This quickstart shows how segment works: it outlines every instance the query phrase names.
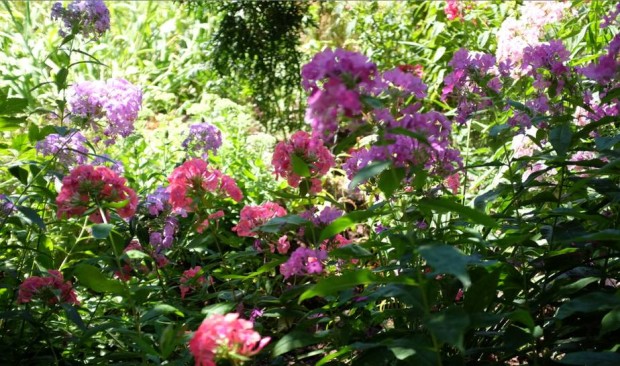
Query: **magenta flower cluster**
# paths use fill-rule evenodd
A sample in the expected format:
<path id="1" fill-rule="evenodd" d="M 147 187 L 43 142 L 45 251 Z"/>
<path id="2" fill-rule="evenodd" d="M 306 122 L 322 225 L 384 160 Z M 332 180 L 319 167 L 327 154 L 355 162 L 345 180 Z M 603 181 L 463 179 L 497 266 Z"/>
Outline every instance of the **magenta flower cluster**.
<path id="1" fill-rule="evenodd" d="M 207 123 L 192 124 L 189 130 L 188 137 L 182 142 L 182 146 L 189 152 L 202 152 L 201 156 L 204 160 L 208 157 L 208 153 L 210 152 L 215 155 L 222 144 L 222 135 L 220 130 L 214 125 Z"/>
<path id="2" fill-rule="evenodd" d="M 110 79 L 106 81 L 85 81 L 77 83 L 70 88 L 68 102 L 71 113 L 76 117 L 81 117 L 96 131 L 101 131 L 100 121 L 104 119 L 108 122 L 103 131 L 103 135 L 107 138 L 104 142 L 108 145 L 113 144 L 117 136 L 128 137 L 133 131 L 135 122 L 142 104 L 142 93 L 140 89 L 124 79 Z"/>
<path id="3" fill-rule="evenodd" d="M 314 136 L 330 141 L 339 127 L 339 119 L 344 118 L 357 118 L 362 111 L 361 94 L 363 90 L 370 90 L 373 85 L 373 79 L 378 67 L 363 55 L 341 49 L 333 50 L 329 49 L 315 55 L 311 62 L 303 66 L 301 72 L 303 88 L 310 93 L 306 115 L 306 120 L 311 124 Z"/>
<path id="4" fill-rule="evenodd" d="M 60 2 L 55 3 L 52 8 L 51 15 L 52 20 L 60 19 L 63 23 L 63 28 L 59 30 L 59 34 L 63 37 L 69 35 L 80 34 L 85 38 L 97 39 L 110 29 L 110 14 L 108 8 L 102 0 L 74 0 L 65 9 Z"/>
<path id="5" fill-rule="evenodd" d="M 463 124 L 473 115 L 477 112 L 489 107 L 492 103 L 489 97 L 489 92 L 498 93 L 503 86 L 498 74 L 503 71 L 507 65 L 503 64 L 499 72 L 495 67 L 496 61 L 495 57 L 489 54 L 470 52 L 463 47 L 454 54 L 452 59 L 449 63 L 453 70 L 444 78 L 444 87 L 442 91 L 442 99 L 445 100 L 449 98 L 457 100 L 457 114 L 454 121 Z"/>

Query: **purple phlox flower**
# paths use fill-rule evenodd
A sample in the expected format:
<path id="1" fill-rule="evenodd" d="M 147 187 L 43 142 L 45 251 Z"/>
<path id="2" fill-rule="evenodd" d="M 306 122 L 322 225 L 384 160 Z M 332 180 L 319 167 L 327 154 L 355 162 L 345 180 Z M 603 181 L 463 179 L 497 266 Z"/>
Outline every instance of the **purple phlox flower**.
<path id="1" fill-rule="evenodd" d="M 189 152 L 191 151 L 202 152 L 202 157 L 206 159 L 210 150 L 215 156 L 222 143 L 222 135 L 220 130 L 214 125 L 207 123 L 200 123 L 198 124 L 194 124 L 190 126 L 188 137 L 183 141 L 182 146 Z"/>
<path id="2" fill-rule="evenodd" d="M 620 49 L 620 34 L 616 34 L 607 48 L 608 53 L 599 57 L 596 62 L 593 62 L 584 67 L 578 68 L 578 72 L 590 79 L 593 80 L 602 85 L 608 84 L 610 81 L 614 80 L 620 64 L 617 60 L 618 56 L 618 52 Z"/>
<path id="3" fill-rule="evenodd" d="M 363 91 L 370 91 L 373 87 L 377 67 L 367 57 L 361 54 L 340 49 L 333 51 L 329 48 L 324 51 L 316 54 L 310 62 L 301 68 L 302 85 L 310 94 L 308 101 L 308 108 L 306 112 L 306 121 L 311 124 L 314 136 L 328 140 L 335 134 L 339 127 L 338 119 L 342 116 L 352 118 L 360 115 L 362 106 L 360 96 Z"/>
<path id="4" fill-rule="evenodd" d="M 150 215 L 157 216 L 166 209 L 170 207 L 168 203 L 170 194 L 165 187 L 159 186 L 154 192 L 146 197 L 146 205 Z"/>
<path id="5" fill-rule="evenodd" d="M 70 34 L 80 34 L 85 38 L 97 39 L 110 28 L 110 14 L 108 9 L 102 0 L 74 0 L 65 9 L 59 1 L 52 6 L 51 17 L 52 20 L 60 19 L 63 23 L 63 27 L 59 30 L 59 34 L 64 37 Z"/>
<path id="6" fill-rule="evenodd" d="M 58 134 L 52 134 L 48 135 L 42 140 L 36 143 L 36 151 L 44 156 L 55 156 L 58 162 L 68 168 L 87 163 L 88 149 L 85 144 L 87 141 L 85 137 L 79 132 L 70 132 L 68 135 L 62 136 Z"/>
<path id="7" fill-rule="evenodd" d="M 286 278 L 297 275 L 319 274 L 323 272 L 323 263 L 321 263 L 327 259 L 327 252 L 324 250 L 315 250 L 303 247 L 298 247 L 291 255 L 288 261 L 284 263 L 280 266 L 280 273 Z"/>
<path id="8" fill-rule="evenodd" d="M 253 322 L 257 319 L 256 318 L 262 317 L 264 313 L 264 309 L 254 308 L 251 312 L 251 314 L 249 320 Z"/>
<path id="9" fill-rule="evenodd" d="M 326 206 L 318 215 L 316 218 L 316 224 L 321 225 L 328 225 L 335 220 L 343 215 L 344 213 L 343 211 L 337 208 L 330 206 Z"/>
<path id="10" fill-rule="evenodd" d="M 609 12 L 608 14 L 603 17 L 603 20 L 600 25 L 601 28 L 606 28 L 614 23 L 620 13 L 620 3 L 617 3 L 614 9 Z"/>
<path id="11" fill-rule="evenodd" d="M 6 216 L 10 215 L 12 213 L 16 210 L 15 206 L 12 202 L 6 195 L 2 194 L 0 194 L 0 214 Z"/>
<path id="12" fill-rule="evenodd" d="M 142 102 L 142 93 L 140 89 L 124 79 L 110 79 L 106 82 L 100 81 L 85 81 L 73 84 L 69 91 L 68 103 L 69 109 L 74 116 L 83 118 L 95 131 L 100 131 L 99 120 L 106 118 L 108 123 L 103 130 L 103 135 L 108 138 L 104 141 L 107 146 L 114 143 L 117 136 L 127 137 L 134 131 L 134 123 L 137 118 Z"/>
<path id="13" fill-rule="evenodd" d="M 386 71 L 381 76 L 381 80 L 377 81 L 375 89 L 375 94 L 379 94 L 386 91 L 390 85 L 399 90 L 405 93 L 416 96 L 418 99 L 422 99 L 426 97 L 427 86 L 419 77 L 407 72 L 403 72 L 399 67 Z"/>

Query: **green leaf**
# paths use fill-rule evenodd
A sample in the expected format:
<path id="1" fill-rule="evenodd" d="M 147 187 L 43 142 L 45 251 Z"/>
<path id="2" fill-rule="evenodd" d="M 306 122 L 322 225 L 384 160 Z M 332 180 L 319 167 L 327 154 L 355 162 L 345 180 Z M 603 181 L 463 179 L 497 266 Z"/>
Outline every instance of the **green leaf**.
<path id="1" fill-rule="evenodd" d="M 493 227 L 497 225 L 497 222 L 492 218 L 484 213 L 472 208 L 464 206 L 449 199 L 443 198 L 429 199 L 431 198 L 426 198 L 419 201 L 419 207 L 442 212 L 456 212 L 460 214 L 463 219 L 468 219 L 473 222 L 488 227 Z"/>
<path id="2" fill-rule="evenodd" d="M 553 127 L 549 133 L 549 140 L 552 146 L 559 156 L 565 156 L 569 149 L 571 144 L 573 134 L 570 123 L 563 123 L 563 124 Z"/>
<path id="3" fill-rule="evenodd" d="M 322 230 L 319 238 L 319 242 L 328 239 L 345 230 L 373 216 L 377 215 L 377 213 L 370 209 L 369 210 L 355 211 L 349 213 L 342 216 L 335 220 Z"/>
<path id="4" fill-rule="evenodd" d="M 464 308 L 470 313 L 480 312 L 485 310 L 489 305 L 493 303 L 497 296 L 497 287 L 501 270 L 497 269 L 472 282 L 471 286 L 465 294 L 464 299 Z"/>
<path id="5" fill-rule="evenodd" d="M 425 245 L 418 248 L 418 251 L 421 255 L 433 269 L 435 273 L 445 273 L 452 274 L 459 279 L 465 288 L 469 287 L 471 283 L 470 277 L 467 271 L 467 266 L 470 261 L 470 257 L 466 256 L 459 250 L 452 246 L 441 244 L 439 245 Z"/>
<path id="6" fill-rule="evenodd" d="M 12 115 L 22 113 L 27 108 L 28 104 L 28 100 L 21 98 L 8 98 L 4 103 L 0 104 L 0 115 Z"/>
<path id="7" fill-rule="evenodd" d="M 276 357 L 291 351 L 298 348 L 304 347 L 318 343 L 322 340 L 303 329 L 303 331 L 295 330 L 283 336 L 275 345 L 273 351 L 273 357 Z"/>
<path id="8" fill-rule="evenodd" d="M 87 329 L 87 327 L 83 321 L 79 313 L 76 308 L 72 305 L 64 303 L 61 305 L 64 310 L 67 317 L 70 320 L 75 324 L 77 325 L 79 329 L 83 331 Z"/>
<path id="9" fill-rule="evenodd" d="M 31 223 L 37 225 L 42 231 L 46 231 L 46 226 L 44 222 L 38 213 L 33 209 L 29 207 L 23 206 L 16 206 L 16 207 L 30 222 Z"/>
<path id="10" fill-rule="evenodd" d="M 597 352 L 585 351 L 581 352 L 567 353 L 558 363 L 571 365 L 592 366 L 615 366 L 620 365 L 620 354 L 613 352 Z"/>
<path id="11" fill-rule="evenodd" d="M 110 224 L 93 224 L 91 227 L 93 237 L 97 239 L 104 239 L 108 238 L 110 234 L 114 227 L 114 225 Z"/>
<path id="12" fill-rule="evenodd" d="M 155 319 L 162 315 L 167 314 L 174 314 L 180 317 L 184 317 L 183 312 L 172 306 L 167 304 L 157 304 L 151 309 L 142 315 L 141 320 L 142 324 Z"/>
<path id="13" fill-rule="evenodd" d="M 29 174 L 27 170 L 19 166 L 12 166 L 8 168 L 8 171 L 22 183 L 22 184 L 27 185 L 28 183 L 28 176 Z"/>
<path id="14" fill-rule="evenodd" d="M 388 161 L 379 161 L 377 162 L 373 162 L 369 164 L 365 167 L 359 170 L 357 174 L 353 178 L 350 183 L 348 189 L 351 190 L 355 189 L 357 186 L 365 182 L 369 179 L 376 176 L 386 169 L 392 164 Z"/>
<path id="15" fill-rule="evenodd" d="M 620 328 L 620 307 L 617 307 L 606 314 L 603 318 L 601 322 L 602 326 L 601 331 L 601 335 L 614 331 Z"/>
<path id="16" fill-rule="evenodd" d="M 218 303 L 204 307 L 202 308 L 201 313 L 206 315 L 204 317 L 208 317 L 215 314 L 222 315 L 223 315 L 231 311 L 231 310 L 235 308 L 236 304 L 231 302 L 229 303 Z"/>
<path id="17" fill-rule="evenodd" d="M 292 166 L 294 173 L 300 176 L 301 177 L 310 177 L 310 170 L 306 162 L 300 158 L 300 157 L 295 154 L 294 154 L 292 155 L 291 156 L 291 160 Z"/>
<path id="18" fill-rule="evenodd" d="M 26 118 L 18 117 L 10 117 L 0 116 L 0 132 L 5 131 L 12 131 L 21 127 L 21 126 L 26 120 Z"/>
<path id="19" fill-rule="evenodd" d="M 360 97 L 360 101 L 365 105 L 373 109 L 379 109 L 384 108 L 384 105 L 381 99 L 367 95 L 361 95 Z"/>
<path id="20" fill-rule="evenodd" d="M 296 226 L 308 224 L 310 222 L 308 220 L 304 219 L 297 215 L 287 215 L 280 217 L 276 217 L 270 220 L 266 223 L 252 230 L 253 231 L 258 231 L 272 233 L 277 233 L 281 231 L 284 226 L 289 225 L 294 225 Z"/>
<path id="21" fill-rule="evenodd" d="M 402 181 L 405 176 L 405 168 L 393 168 L 383 171 L 380 175 L 378 181 L 378 185 L 379 189 L 383 192 L 386 198 L 390 198 L 394 192 L 401 186 Z"/>
<path id="22" fill-rule="evenodd" d="M 125 295 L 125 288 L 120 282 L 110 279 L 101 272 L 100 269 L 91 265 L 83 263 L 77 266 L 74 273 L 78 279 L 80 284 L 96 292 L 105 293 L 111 293 L 121 295 Z"/>
<path id="23" fill-rule="evenodd" d="M 404 276 L 393 276 L 389 277 L 381 276 L 367 269 L 361 269 L 361 270 L 346 272 L 339 276 L 332 276 L 319 280 L 316 284 L 311 286 L 299 296 L 299 303 L 307 299 L 317 296 L 322 297 L 336 293 L 340 291 L 347 290 L 359 285 L 396 283 L 400 283 L 408 285 L 416 285 L 417 283 L 411 278 Z"/>
<path id="24" fill-rule="evenodd" d="M 437 338 L 439 340 L 458 348 L 459 350 L 464 351 L 464 334 L 470 323 L 469 316 L 462 308 L 452 307 L 437 313 L 431 314 L 428 318 L 425 323 L 429 329 Z"/>
<path id="25" fill-rule="evenodd" d="M 350 259 L 364 258 L 371 257 L 373 254 L 362 246 L 355 244 L 350 244 L 334 249 L 329 252 L 329 255 L 335 257 L 335 258 Z"/>
<path id="26" fill-rule="evenodd" d="M 569 302 L 562 305 L 558 310 L 555 317 L 559 319 L 565 319 L 576 313 L 584 313 L 595 312 L 613 309 L 616 307 L 620 306 L 620 299 L 617 295 L 601 292 L 593 292 L 574 299 Z"/>
<path id="27" fill-rule="evenodd" d="M 66 88 L 66 81 L 68 74 L 68 69 L 63 67 L 58 72 L 55 76 L 55 84 L 58 90 L 58 91 L 62 90 Z"/>

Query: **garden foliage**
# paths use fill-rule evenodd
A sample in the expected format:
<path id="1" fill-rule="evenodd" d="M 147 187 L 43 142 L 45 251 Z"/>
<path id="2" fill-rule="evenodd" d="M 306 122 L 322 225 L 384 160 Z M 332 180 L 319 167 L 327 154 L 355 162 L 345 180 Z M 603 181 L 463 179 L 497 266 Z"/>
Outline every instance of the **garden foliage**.
<path id="1" fill-rule="evenodd" d="M 3 17 L 18 39 L 1 34 L 0 127 L 0 326 L 2 363 L 54 364 L 285 365 L 620 364 L 620 276 L 620 207 L 619 132 L 620 110 L 620 5 L 598 1 L 512 3 L 461 1 L 338 3 L 316 4 L 297 10 L 316 17 L 317 28 L 307 31 L 304 45 L 311 53 L 296 75 L 269 75 L 286 81 L 278 91 L 302 88 L 305 129 L 273 136 L 263 132 L 250 109 L 209 92 L 218 84 L 192 85 L 193 66 L 203 62 L 192 47 L 205 35 L 191 32 L 212 26 L 173 18 L 185 31 L 182 49 L 162 47 L 159 58 L 134 62 L 126 71 L 112 60 L 113 50 L 132 36 L 147 45 L 161 41 L 148 26 L 149 13 L 124 39 L 116 38 L 114 24 L 124 7 L 154 6 L 79 0 L 56 4 L 4 3 Z M 57 29 L 38 44 L 33 8 L 46 11 L 44 23 Z M 237 46 L 220 43 L 219 68 Z M 253 49 L 242 63 L 256 67 L 261 50 Z M 269 99 L 267 88 L 253 90 Z M 28 60 L 29 70 L 14 60 Z M 136 52 L 157 53 L 146 46 Z M 221 43 L 232 35 L 219 33 Z M 156 72 L 168 67 L 164 79 Z"/>

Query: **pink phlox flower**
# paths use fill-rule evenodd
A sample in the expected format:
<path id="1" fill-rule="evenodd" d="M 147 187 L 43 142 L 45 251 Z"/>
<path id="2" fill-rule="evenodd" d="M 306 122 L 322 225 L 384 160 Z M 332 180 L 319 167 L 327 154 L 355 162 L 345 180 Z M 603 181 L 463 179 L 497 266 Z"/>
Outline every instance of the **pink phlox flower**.
<path id="1" fill-rule="evenodd" d="M 270 340 L 270 337 L 261 337 L 260 334 L 253 329 L 253 322 L 239 318 L 238 313 L 231 313 L 224 315 L 214 314 L 205 319 L 196 331 L 189 343 L 189 348 L 195 359 L 195 366 L 215 366 L 218 359 L 228 359 L 233 355 L 245 357 L 250 357 L 261 351 L 267 344 Z"/>
<path id="2" fill-rule="evenodd" d="M 170 193 L 169 201 L 174 211 L 178 213 L 185 212 L 193 212 L 200 209 L 201 200 L 205 197 L 207 193 L 211 193 L 230 197 L 237 202 L 241 200 L 243 196 L 234 179 L 222 173 L 218 170 L 209 168 L 207 162 L 201 159 L 193 159 L 186 162 L 174 170 L 168 178 L 169 182 L 168 192 Z"/>
<path id="3" fill-rule="evenodd" d="M 180 279 L 180 284 L 181 298 L 184 299 L 187 294 L 191 291 L 195 290 L 203 286 L 208 283 L 207 278 L 201 275 L 200 274 L 202 270 L 201 266 L 196 266 L 192 268 L 184 271 Z"/>
<path id="4" fill-rule="evenodd" d="M 238 236 L 245 237 L 256 237 L 258 234 L 252 230 L 264 224 L 273 218 L 285 216 L 287 213 L 285 209 L 276 203 L 272 202 L 266 202 L 257 206 L 248 205 L 243 208 L 240 213 L 240 219 L 238 223 L 232 230 L 236 232 Z"/>
<path id="5" fill-rule="evenodd" d="M 277 144 L 274 153 L 272 161 L 276 176 L 286 178 L 288 183 L 291 187 L 298 188 L 302 178 L 294 172 L 292 160 L 294 155 L 299 158 L 307 164 L 310 174 L 311 192 L 316 193 L 322 189 L 319 178 L 323 177 L 335 163 L 334 158 L 330 151 L 324 146 L 322 140 L 312 137 L 307 133 L 303 131 L 299 131 L 292 135 L 289 141 L 284 141 Z"/>
<path id="6" fill-rule="evenodd" d="M 138 204 L 138 199 L 136 193 L 130 188 L 126 186 L 126 180 L 108 168 L 102 166 L 82 165 L 73 169 L 70 174 L 64 177 L 62 181 L 62 187 L 56 199 L 56 202 L 58 206 L 57 213 L 58 218 L 80 216 L 85 213 L 88 209 L 97 205 L 104 205 L 107 203 L 116 203 L 128 201 L 122 208 L 115 209 L 119 216 L 128 219 L 134 215 Z M 99 223 L 103 222 L 100 210 L 96 210 L 88 217 L 92 222 Z"/>
<path id="7" fill-rule="evenodd" d="M 76 305 L 80 304 L 73 289 L 71 281 L 65 281 L 61 272 L 57 270 L 48 270 L 49 277 L 32 276 L 23 281 L 19 287 L 17 303 L 27 303 L 36 298 L 40 299 L 51 305 L 60 303 L 64 303 Z"/>

